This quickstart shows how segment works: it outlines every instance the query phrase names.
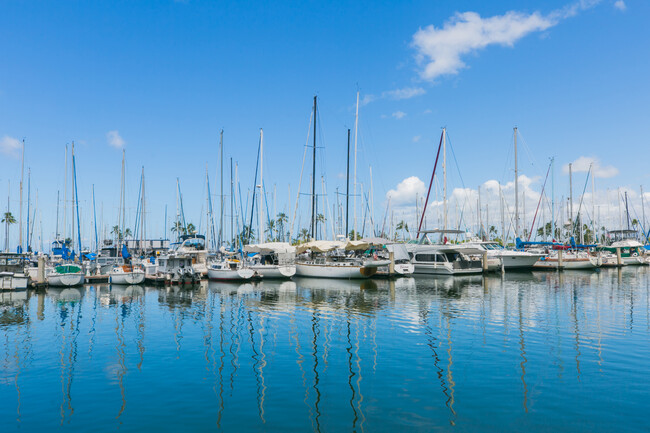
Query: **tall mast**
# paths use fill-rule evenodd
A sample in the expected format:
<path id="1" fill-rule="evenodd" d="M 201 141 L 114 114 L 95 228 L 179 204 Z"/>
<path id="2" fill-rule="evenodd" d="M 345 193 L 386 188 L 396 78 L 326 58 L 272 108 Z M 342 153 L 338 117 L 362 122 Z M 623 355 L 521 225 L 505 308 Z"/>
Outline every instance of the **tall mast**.
<path id="1" fill-rule="evenodd" d="M 31 252 L 30 245 L 30 202 L 31 180 L 31 170 L 32 169 L 28 168 L 28 177 L 27 206 L 26 229 L 26 246 L 27 252 Z M 23 147 L 24 149 L 24 144 Z M 21 249 L 22 251 L 22 246 Z"/>
<path id="2" fill-rule="evenodd" d="M 95 196 L 94 183 L 92 186 L 92 192 L 93 212 L 94 227 L 95 241 L 95 252 L 98 252 L 99 250 L 98 236 L 97 227 L 96 207 L 95 204 Z"/>
<path id="3" fill-rule="evenodd" d="M 519 202 L 518 179 L 518 168 L 517 145 L 517 127 L 514 127 L 514 158 L 515 184 L 514 182 L 515 190 L 515 238 L 519 237 L 520 226 L 519 221 Z"/>
<path id="4" fill-rule="evenodd" d="M 350 128 L 347 131 L 347 158 L 346 181 L 346 195 L 345 228 L 345 237 L 347 238 L 349 235 L 349 187 L 350 181 L 349 183 L 350 165 Z"/>
<path id="5" fill-rule="evenodd" d="M 593 169 L 593 162 L 590 168 L 591 172 L 592 188 L 592 239 L 593 237 L 591 244 L 595 244 L 597 240 L 596 231 L 597 226 L 596 223 L 595 200 L 595 175 Z"/>
<path id="6" fill-rule="evenodd" d="M 125 151 L 123 148 L 123 154 L 121 172 L 121 201 L 120 205 L 121 215 L 121 225 L 120 229 L 123 240 L 124 240 L 125 224 L 125 166 Z"/>
<path id="7" fill-rule="evenodd" d="M 443 128 L 443 219 L 444 223 L 443 226 L 443 230 L 447 230 L 448 220 L 448 214 L 447 191 L 447 184 L 446 149 L 446 128 Z"/>
<path id="8" fill-rule="evenodd" d="M 140 213 L 141 211 L 140 220 L 140 249 L 143 254 L 144 251 L 144 241 L 146 238 L 144 230 L 145 230 L 144 217 L 145 219 L 145 184 L 144 167 L 142 167 L 141 176 L 141 194 Z"/>
<path id="9" fill-rule="evenodd" d="M 569 198 L 569 217 L 571 226 L 571 236 L 575 235 L 574 234 L 574 230 L 573 209 L 573 204 L 572 183 L 572 163 L 569 163 L 569 181 L 570 185 Z"/>
<path id="10" fill-rule="evenodd" d="M 75 169 L 74 164 L 74 141 L 72 141 L 71 146 L 72 175 L 71 188 L 71 243 L 73 247 L 72 249 L 74 252 L 75 238 L 75 223 L 74 225 L 75 217 L 75 210 L 74 203 L 75 205 L 74 182 L 74 173 Z"/>
<path id="11" fill-rule="evenodd" d="M 231 246 L 234 246 L 235 239 L 234 226 L 233 224 L 234 218 L 233 214 L 234 210 L 234 192 L 233 169 L 233 161 L 231 156 L 230 161 L 230 181 L 231 187 L 230 210 L 230 232 L 232 237 Z"/>
<path id="12" fill-rule="evenodd" d="M 477 233 L 481 239 L 485 240 L 485 236 L 480 236 L 481 231 L 483 224 L 482 225 L 481 204 L 481 193 L 480 184 L 477 189 L 478 193 L 477 209 L 478 225 L 478 233 Z"/>
<path id="13" fill-rule="evenodd" d="M 64 210 L 63 225 L 63 238 L 64 246 L 67 238 L 67 196 L 68 190 L 67 192 L 68 169 L 68 146 L 66 143 L 65 150 L 65 167 L 64 190 L 64 202 L 63 206 Z"/>
<path id="14" fill-rule="evenodd" d="M 369 169 L 370 175 L 370 218 L 371 228 L 370 233 L 374 236 L 375 227 L 374 226 L 374 196 L 373 183 L 372 168 L 370 165 Z"/>
<path id="15" fill-rule="evenodd" d="M 223 184 L 223 129 L 221 129 L 220 134 L 220 218 L 219 241 L 220 245 L 223 239 L 223 229 L 224 207 Z"/>
<path id="16" fill-rule="evenodd" d="M 210 195 L 209 184 L 208 167 L 206 162 L 206 221 L 206 247 L 209 251 L 210 245 L 210 224 L 211 216 Z"/>
<path id="17" fill-rule="evenodd" d="M 61 191 L 57 190 L 57 198 L 56 217 L 55 235 L 55 239 L 58 239 L 59 237 L 59 200 L 60 192 Z"/>
<path id="18" fill-rule="evenodd" d="M 645 214 L 645 206 L 643 192 L 643 187 L 641 184 L 640 189 L 641 194 L 642 214 L 642 231 L 643 231 L 645 235 L 646 230 L 647 231 L 646 227 Z"/>
<path id="19" fill-rule="evenodd" d="M 316 196 L 315 183 L 316 161 L 316 151 L 317 113 L 317 96 L 314 96 L 314 104 L 313 111 L 314 115 L 313 146 L 313 158 L 312 181 L 312 204 L 311 227 L 311 236 L 314 240 L 316 236 Z"/>
<path id="20" fill-rule="evenodd" d="M 357 195 L 357 150 L 358 128 L 359 104 L 359 91 L 357 91 L 356 103 L 355 124 L 354 151 L 354 169 L 353 192 L 353 224 L 354 236 L 357 237 L 357 201 L 356 203 Z"/>
<path id="21" fill-rule="evenodd" d="M 625 192 L 625 203 L 626 215 L 627 225 L 627 229 L 630 230 L 630 221 L 628 203 L 628 195 L 626 190 Z"/>
<path id="22" fill-rule="evenodd" d="M 551 174 L 552 179 L 551 182 L 551 196 L 552 194 L 551 201 L 551 239 L 554 240 L 555 238 L 555 207 L 554 184 L 554 156 L 551 160 L 552 171 Z"/>
<path id="23" fill-rule="evenodd" d="M 505 247 L 506 243 L 505 221 L 504 212 L 503 200 L 502 187 L 500 183 L 499 184 L 499 195 L 500 207 L 501 229 L 501 237 L 502 243 Z"/>
<path id="24" fill-rule="evenodd" d="M 264 213 L 263 211 L 264 201 L 263 174 L 263 130 L 264 129 L 260 128 L 260 182 L 259 186 L 260 190 L 260 194 L 259 195 L 260 203 L 258 207 L 259 217 L 259 228 L 260 232 L 258 238 L 261 244 L 265 242 L 265 237 L 264 230 L 265 226 L 264 221 Z"/>
<path id="25" fill-rule="evenodd" d="M 24 161 L 25 145 L 25 141 L 23 138 L 22 145 L 21 172 L 20 189 L 20 196 L 19 219 L 19 237 L 18 241 L 19 249 L 22 254 L 23 251 L 23 232 L 22 228 L 23 218 L 23 192 L 24 170 Z"/>

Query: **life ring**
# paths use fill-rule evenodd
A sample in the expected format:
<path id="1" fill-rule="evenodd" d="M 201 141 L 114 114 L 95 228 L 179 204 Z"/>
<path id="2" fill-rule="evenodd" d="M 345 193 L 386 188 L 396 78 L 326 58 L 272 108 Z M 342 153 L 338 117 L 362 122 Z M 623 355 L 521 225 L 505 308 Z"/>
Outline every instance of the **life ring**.
<path id="1" fill-rule="evenodd" d="M 637 254 L 639 253 L 636 252 L 632 253 L 633 258 L 634 257 L 637 257 L 639 255 Z"/>

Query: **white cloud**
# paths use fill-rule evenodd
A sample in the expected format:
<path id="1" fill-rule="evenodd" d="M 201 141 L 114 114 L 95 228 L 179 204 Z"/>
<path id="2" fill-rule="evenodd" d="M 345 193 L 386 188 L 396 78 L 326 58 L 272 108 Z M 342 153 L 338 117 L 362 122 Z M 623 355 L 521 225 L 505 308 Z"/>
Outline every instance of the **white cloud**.
<path id="1" fill-rule="evenodd" d="M 420 87 L 410 87 L 398 89 L 382 92 L 382 97 L 397 100 L 409 99 L 418 96 L 425 94 L 426 90 Z"/>
<path id="2" fill-rule="evenodd" d="M 417 135 L 412 138 L 412 140 L 415 144 L 416 143 L 420 141 L 421 137 L 420 135 Z"/>
<path id="3" fill-rule="evenodd" d="M 624 11 L 628 8 L 623 0 L 618 0 L 614 3 L 614 7 L 619 10 L 622 11 Z"/>
<path id="4" fill-rule="evenodd" d="M 4 136 L 0 141 L 0 153 L 13 157 L 17 157 L 20 155 L 21 145 L 20 141 L 14 137 Z"/>
<path id="5" fill-rule="evenodd" d="M 395 189 L 389 190 L 386 195 L 387 199 L 390 198 L 391 202 L 391 206 L 397 207 L 408 206 L 414 206 L 417 197 L 422 197 L 425 193 L 425 183 L 416 176 L 411 176 L 400 182 Z"/>
<path id="6" fill-rule="evenodd" d="M 602 166 L 599 160 L 594 157 L 582 156 L 572 162 L 572 171 L 575 173 L 584 173 L 588 172 L 593 164 L 593 173 L 596 178 L 610 178 L 618 175 L 619 171 L 615 166 Z M 568 175 L 569 169 L 568 163 L 563 168 L 564 173 Z"/>
<path id="7" fill-rule="evenodd" d="M 391 114 L 394 118 L 399 119 L 397 120 L 404 118 L 407 114 L 401 111 L 396 111 Z"/>
<path id="8" fill-rule="evenodd" d="M 126 143 L 124 139 L 122 138 L 117 130 L 111 130 L 113 131 L 109 131 L 106 135 L 108 144 L 116 148 L 123 148 Z"/>
<path id="9" fill-rule="evenodd" d="M 375 95 L 371 94 L 366 94 L 360 99 L 359 104 L 360 106 L 364 106 L 372 102 L 374 102 L 377 98 Z"/>
<path id="10" fill-rule="evenodd" d="M 572 16 L 583 10 L 592 7 L 601 0 L 581 0 L 562 9 L 553 11 L 547 15 L 535 12 L 529 14 L 515 11 L 510 11 L 505 14 L 482 18 L 477 12 L 467 12 L 457 13 L 438 28 L 432 25 L 419 29 L 413 36 L 412 45 L 416 50 L 416 60 L 421 67 L 420 76 L 427 80 L 433 80 L 440 76 L 456 74 L 467 65 L 461 58 L 485 48 L 490 45 L 496 45 L 512 47 L 517 41 L 531 33 L 544 31 L 558 24 L 561 20 Z"/>

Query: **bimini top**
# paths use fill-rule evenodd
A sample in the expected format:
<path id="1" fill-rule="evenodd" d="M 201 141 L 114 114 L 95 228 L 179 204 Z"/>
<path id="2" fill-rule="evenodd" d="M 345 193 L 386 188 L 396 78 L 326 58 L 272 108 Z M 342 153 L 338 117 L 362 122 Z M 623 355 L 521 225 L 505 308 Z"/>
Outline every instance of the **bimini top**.
<path id="1" fill-rule="evenodd" d="M 296 252 L 296 248 L 288 243 L 284 242 L 268 242 L 270 243 L 254 244 L 244 245 L 244 251 L 250 253 L 260 253 L 264 254 L 275 253 L 286 253 L 290 254 Z"/>
<path id="2" fill-rule="evenodd" d="M 313 240 L 296 246 L 297 253 L 301 253 L 310 250 L 313 252 L 327 252 L 332 250 L 345 248 L 346 243 L 339 241 Z"/>

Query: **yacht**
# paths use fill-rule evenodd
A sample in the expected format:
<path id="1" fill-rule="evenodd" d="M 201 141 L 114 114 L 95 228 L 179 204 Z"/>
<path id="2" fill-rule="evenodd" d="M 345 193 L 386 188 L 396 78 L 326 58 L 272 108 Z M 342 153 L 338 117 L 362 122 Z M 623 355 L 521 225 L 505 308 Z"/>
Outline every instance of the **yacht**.
<path id="1" fill-rule="evenodd" d="M 249 244 L 244 247 L 245 252 L 254 254 L 251 258 L 250 268 L 262 277 L 266 279 L 273 278 L 286 279 L 290 278 L 296 274 L 296 265 L 295 261 L 296 255 L 296 248 L 288 243 L 282 242 L 269 242 L 271 243 L 253 244 Z"/>
<path id="2" fill-rule="evenodd" d="M 129 264 L 115 267 L 108 273 L 109 277 L 109 283 L 119 285 L 133 285 L 142 284 L 145 279 L 145 270 L 140 266 L 136 266 Z"/>
<path id="3" fill-rule="evenodd" d="M 487 253 L 488 259 L 496 259 L 499 267 L 503 267 L 504 270 L 531 270 L 538 261 L 545 256 L 544 254 L 525 251 L 513 250 L 507 249 L 497 242 L 493 241 L 486 241 L 472 240 L 466 245 L 470 245 L 484 249 Z"/>
<path id="4" fill-rule="evenodd" d="M 456 275 L 479 274 L 483 272 L 483 265 L 482 260 L 473 259 L 469 256 L 477 256 L 482 255 L 485 250 L 468 244 L 457 244 L 448 242 L 445 235 L 448 234 L 464 234 L 465 232 L 458 230 L 439 230 L 434 230 L 420 231 L 421 236 L 418 242 L 406 244 L 406 248 L 414 266 L 414 274 L 418 275 Z M 442 243 L 433 243 L 429 237 L 432 234 L 440 234 L 444 239 Z"/>
<path id="5" fill-rule="evenodd" d="M 66 287 L 71 287 L 83 285 L 85 281 L 85 274 L 80 266 L 73 264 L 61 264 L 49 269 L 47 276 L 47 281 L 49 286 Z"/>
<path id="6" fill-rule="evenodd" d="M 25 271 L 25 255 L 14 253 L 0 253 L 0 290 L 23 290 L 27 288 L 29 278 Z"/>

